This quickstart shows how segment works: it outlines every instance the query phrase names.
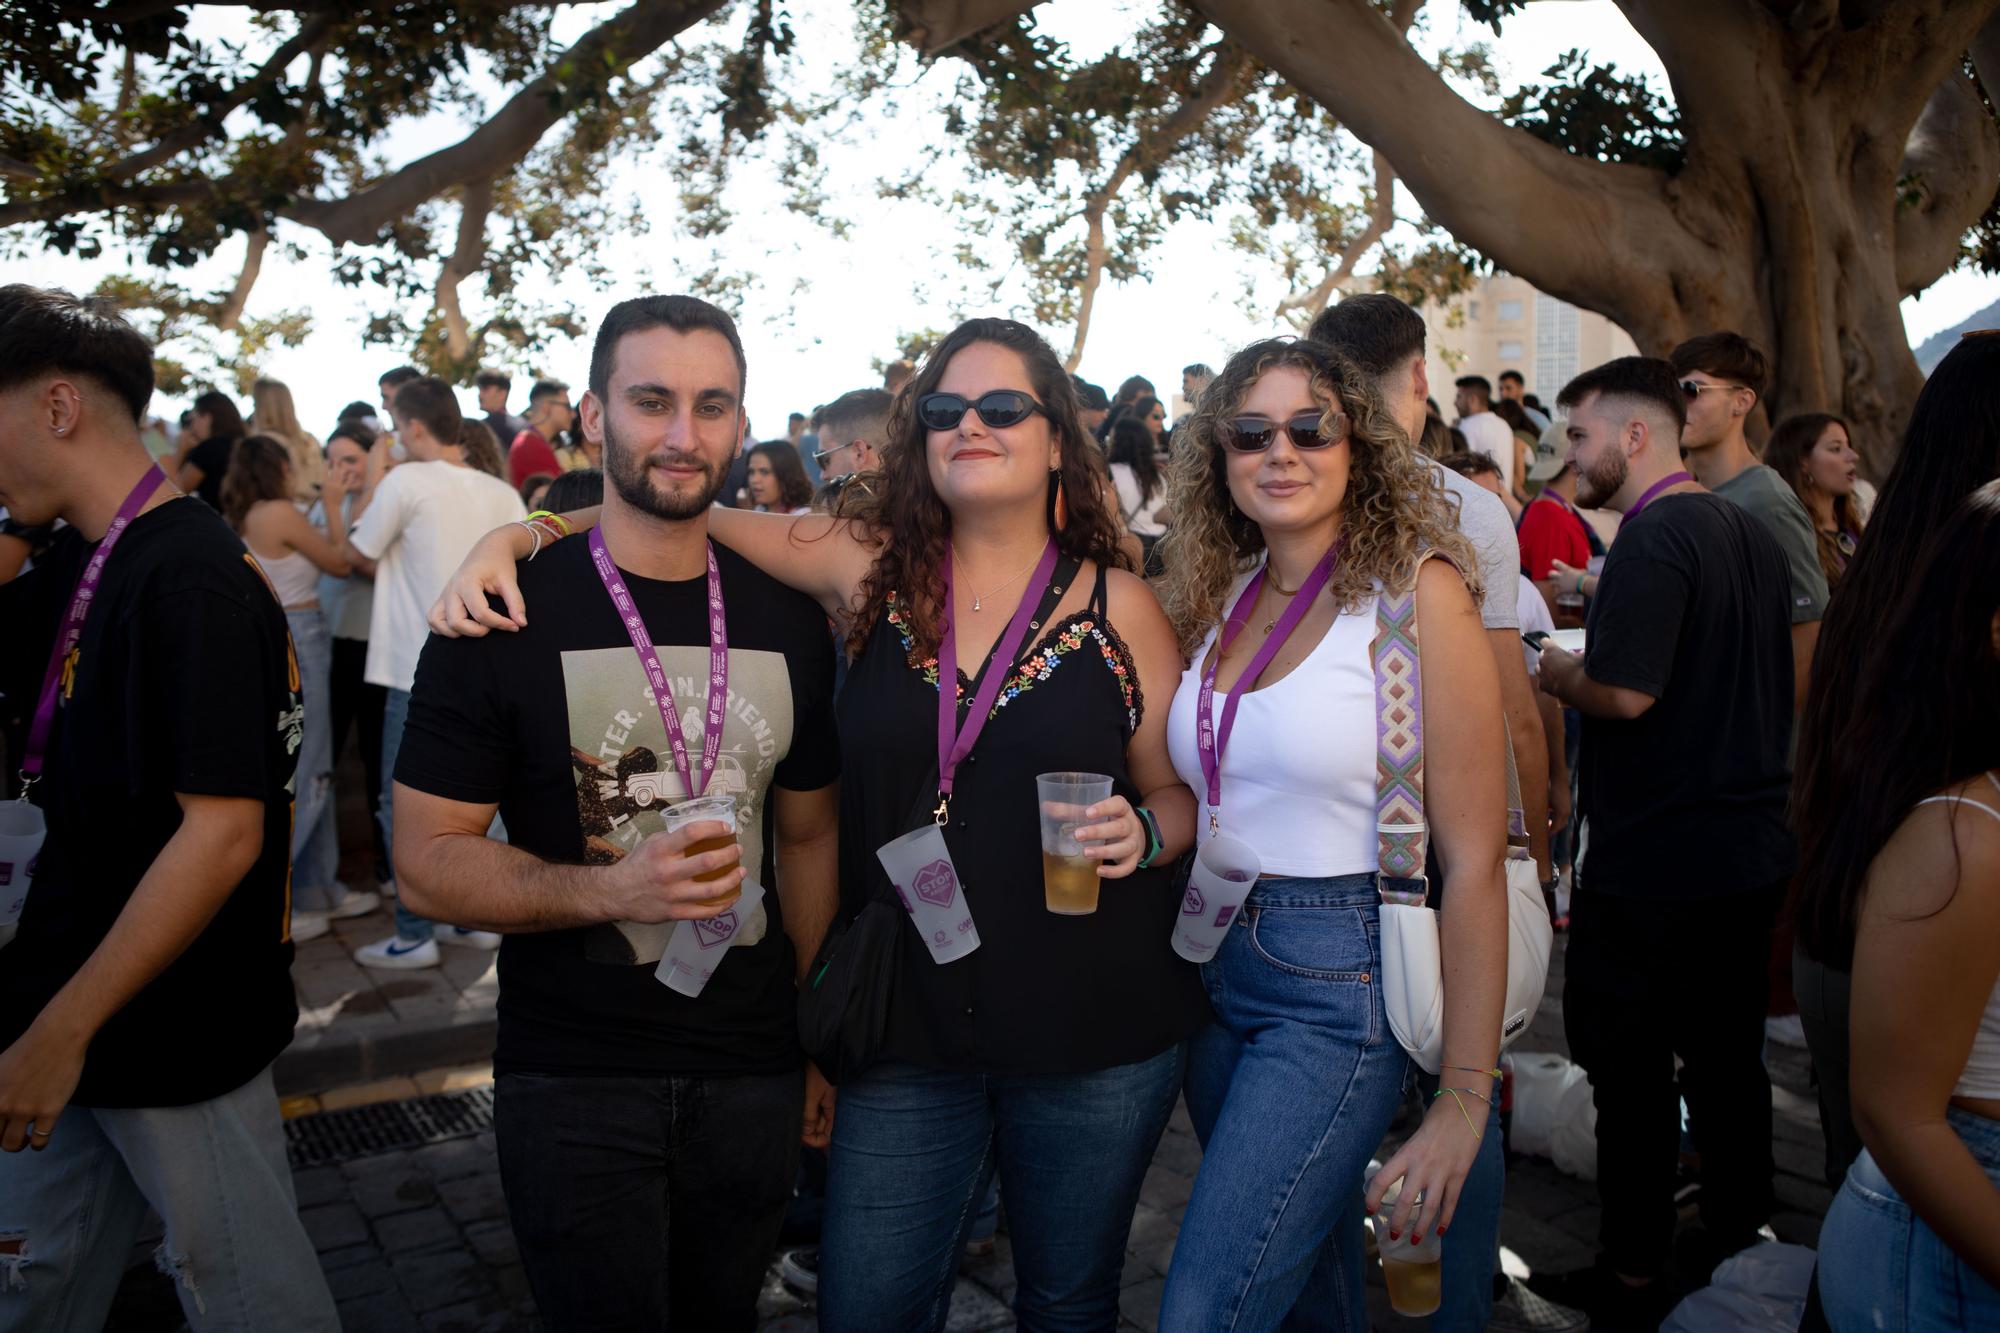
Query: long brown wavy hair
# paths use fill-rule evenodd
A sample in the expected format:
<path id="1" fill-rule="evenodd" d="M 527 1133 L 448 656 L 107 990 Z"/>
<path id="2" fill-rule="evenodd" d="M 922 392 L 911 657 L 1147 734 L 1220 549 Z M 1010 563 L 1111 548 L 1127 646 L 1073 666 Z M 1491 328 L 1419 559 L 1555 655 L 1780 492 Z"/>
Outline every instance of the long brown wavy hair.
<path id="1" fill-rule="evenodd" d="M 915 402 L 936 390 L 953 356 L 968 346 L 985 342 L 1019 354 L 1060 449 L 1061 468 L 1051 474 L 1046 503 L 1050 531 L 1064 556 L 1129 569 L 1118 545 L 1119 531 L 1113 510 L 1105 502 L 1100 481 L 1104 468 L 1095 443 L 1082 428 L 1073 384 L 1049 344 L 1029 326 L 1003 318 L 974 318 L 955 328 L 926 359 L 912 382 L 896 395 L 879 469 L 866 475 L 867 488 L 848 486 L 843 493 L 839 516 L 857 522 L 866 536 L 880 544 L 880 552 L 864 581 L 847 643 L 858 655 L 894 593 L 913 643 L 913 662 L 925 660 L 937 653 L 943 597 L 942 566 L 951 541 L 951 515 L 933 486 L 927 459 L 927 431 L 915 417 Z M 1058 531 L 1053 518 L 1058 484 L 1064 493 L 1068 522 Z"/>
<path id="2" fill-rule="evenodd" d="M 292 492 L 289 484 L 290 452 L 287 445 L 268 435 L 253 435 L 239 441 L 232 450 L 220 489 L 220 511 L 231 528 L 239 533 L 250 509 L 260 501 L 290 499 Z"/>
<path id="3" fill-rule="evenodd" d="M 1858 540 L 1865 523 L 1853 494 L 1833 497 L 1834 534 L 1820 529 L 1809 497 L 1810 487 L 1806 461 L 1829 425 L 1839 425 L 1851 438 L 1852 432 L 1843 418 L 1830 413 L 1804 413 L 1785 418 L 1773 430 L 1762 451 L 1763 460 L 1790 485 L 1813 518 L 1818 558 L 1830 589 L 1839 583 L 1846 557 L 1840 546 L 1842 534 Z"/>
<path id="4" fill-rule="evenodd" d="M 1235 505 L 1227 487 L 1226 451 L 1219 437 L 1256 381 L 1273 368 L 1292 366 L 1306 373 L 1313 396 L 1323 410 L 1322 430 L 1336 411 L 1347 414 L 1350 440 L 1350 471 L 1342 509 L 1343 555 L 1328 587 L 1342 611 L 1356 610 L 1374 593 L 1376 582 L 1394 594 L 1413 586 L 1422 554 L 1434 549 L 1454 562 L 1477 602 L 1484 591 L 1474 547 L 1457 530 L 1454 508 L 1433 465 L 1421 456 L 1382 404 L 1370 378 L 1343 355 L 1323 343 L 1286 338 L 1258 341 L 1238 351 L 1202 396 L 1198 407 L 1176 427 L 1168 473 L 1168 504 L 1174 519 L 1159 547 L 1166 571 L 1161 599 L 1186 655 L 1194 654 L 1207 632 L 1222 621 L 1230 585 L 1266 549 L 1261 529 Z"/>

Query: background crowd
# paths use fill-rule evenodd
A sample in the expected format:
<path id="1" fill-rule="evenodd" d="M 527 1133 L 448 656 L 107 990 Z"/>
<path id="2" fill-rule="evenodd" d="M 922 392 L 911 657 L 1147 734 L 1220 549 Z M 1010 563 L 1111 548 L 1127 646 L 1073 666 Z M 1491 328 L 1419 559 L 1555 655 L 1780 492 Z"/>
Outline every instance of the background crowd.
<path id="1" fill-rule="evenodd" d="M 732 323 L 692 303 L 626 302 L 606 321 L 580 394 L 537 378 L 514 416 L 515 383 L 481 371 L 469 402 L 450 384 L 405 365 L 387 370 L 320 438 L 303 427 L 285 384 L 259 379 L 245 405 L 201 393 L 181 420 L 165 479 L 214 510 L 248 554 L 283 622 L 220 636 L 295 732 L 287 810 L 291 942 L 394 899 L 395 933 L 358 951 L 382 970 L 439 966 L 442 947 L 509 950 L 503 985 L 555 966 L 522 932 L 576 930 L 632 918 L 520 907 L 513 916 L 458 884 L 529 875 L 509 860 L 470 868 L 392 853 L 398 816 L 556 863 L 574 833 L 529 812 L 550 788 L 576 785 L 558 750 L 552 779 L 501 761 L 540 706 L 560 716 L 564 676 L 535 677 L 531 648 L 618 646 L 617 620 L 571 626 L 565 601 L 597 597 L 583 537 L 603 505 L 602 538 L 626 570 L 640 536 L 693 530 L 728 550 L 731 652 L 762 634 L 790 663 L 791 757 L 762 778 L 778 821 L 749 879 L 772 883 L 758 989 L 727 992 L 745 1042 L 788 1029 L 827 923 L 796 886 L 838 822 L 838 914 L 853 921 L 890 888 L 873 850 L 929 801 L 932 725 L 963 643 L 1005 643 L 955 610 L 952 580 L 1037 615 L 946 820 L 959 862 L 1032 879 L 1035 834 L 983 819 L 988 787 L 1054 768 L 1108 773 L 1104 910 L 1058 943 L 1033 911 L 977 900 L 986 949 L 952 972 L 911 945 L 896 962 L 880 1061 L 840 1082 L 839 1108 L 813 1068 L 803 1095 L 809 1160 L 799 1187 L 825 1193 L 822 1245 L 787 1257 L 788 1276 L 820 1286 L 829 1328 L 927 1327 L 948 1307 L 956 1253 L 990 1235 L 995 1193 L 1006 1201 L 1026 1318 L 1093 1327 L 1153 1143 L 1184 1092 L 1207 1153 L 1169 1279 L 1162 1327 L 1270 1327 L 1309 1311 L 1326 1325 L 1356 1327 L 1364 1210 L 1394 1218 L 1383 1245 L 1447 1226 L 1438 1327 L 1655 1327 L 1715 1266 L 1767 1236 L 1773 1171 L 1766 1041 L 1810 1049 L 1819 1082 L 1829 1182 L 1840 1187 L 1802 1328 L 2000 1326 L 2000 336 L 1971 335 L 1934 371 L 1879 491 L 1862 477 L 1846 423 L 1823 412 L 1768 419 L 1762 349 L 1731 331 L 1593 368 L 1565 385 L 1530 385 L 1518 369 L 1429 384 L 1424 326 L 1409 307 L 1378 294 L 1331 306 L 1301 338 L 1183 369 L 1176 404 L 1135 374 L 1112 392 L 1063 373 L 1045 342 L 1009 321 L 975 321 L 759 442 L 740 408 L 745 356 Z M 53 479 L 69 439 L 98 439 L 109 465 L 136 457 L 109 413 L 49 385 L 114 385 L 136 420 L 151 397 L 107 318 L 18 287 L 0 303 L 0 389 L 16 439 L 0 446 L 1 681 L 10 798 L 52 637 L 111 507 Z M 1524 1285 L 1499 1273 L 1501 865 L 1531 863 L 1553 929 L 1568 932 L 1564 1025 L 1595 1092 L 1602 1235 L 1593 1268 Z M 1423 680 L 1433 899 L 1449 985 L 1442 1071 L 1417 1071 L 1382 1031 L 1383 1006 L 1333 984 L 1379 971 L 1375 682 L 1383 620 L 1399 595 L 1443 671 Z M 53 1200 L 59 1176 L 8 1175 L 25 1143 L 48 1144 L 49 1115 L 21 1098 L 23 1052 L 120 912 L 46 907 L 92 872 L 124 877 L 115 909 L 153 872 L 46 855 L 20 939 L 0 955 L 0 1193 Z M 530 1269 L 547 1316 L 585 1321 L 683 1298 L 699 1273 L 605 1305 L 632 1253 L 500 1146 L 518 1230 L 537 1214 L 568 1276 Z M 1177 902 L 1170 866 L 1221 820 L 1264 852 L 1241 928 L 1197 972 L 1161 947 Z M 187 1095 L 148 1101 L 151 1060 L 114 1081 L 78 1056 L 78 1108 L 268 1100 L 268 1040 Z M 624 1010 L 571 1009 L 553 982 L 500 1063 L 553 1078 L 552 1035 L 652 1019 L 650 976 Z M 375 814 L 372 883 L 343 884 L 335 825 L 338 757 L 353 737 Z M 770 1074 L 672 1034 L 658 1063 L 591 1070 L 720 1086 Z M 100 1149 L 163 1211 L 175 1190 L 152 1174 L 185 1125 L 150 1140 L 94 1110 Z M 656 425 L 634 382 L 669 399 L 714 351 L 736 397 L 727 416 Z M 755 1287 L 789 1193 L 795 1159 L 760 1164 L 784 1187 L 706 1270 Z M 87 740 L 65 720 L 51 749 L 50 845 L 81 827 L 60 763 Z M 645 446 L 679 457 L 707 491 L 692 508 L 649 491 Z M 706 643 L 700 612 L 640 587 L 661 643 Z M 1004 483 L 956 481 L 949 453 L 1049 455 Z M 181 941 L 205 965 L 248 938 L 226 911 Z M 1423 1098 L 1420 1131 L 1384 1165 L 1369 1162 L 1406 1095 Z M 1209 693 L 1246 703 L 1226 750 L 1203 749 Z M 1699 1181 L 1701 1227 L 1675 1233 L 1676 1188 Z M 432 638 L 433 628 L 523 635 L 518 648 Z M 117 686 L 77 670 L 63 715 Z M 536 1115 L 608 1114 L 600 1101 L 546 1101 Z M 134 789 L 166 771 L 134 752 Z M 711 1310 L 715 1328 L 741 1323 L 740 1300 Z M 633 582 L 698 578 L 672 562 Z"/>

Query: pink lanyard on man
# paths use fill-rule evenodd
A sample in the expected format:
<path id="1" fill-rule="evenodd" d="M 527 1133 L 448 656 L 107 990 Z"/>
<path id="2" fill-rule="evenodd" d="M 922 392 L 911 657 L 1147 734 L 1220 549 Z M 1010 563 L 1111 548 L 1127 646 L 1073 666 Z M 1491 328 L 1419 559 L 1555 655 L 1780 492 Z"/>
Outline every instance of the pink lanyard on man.
<path id="1" fill-rule="evenodd" d="M 27 801 L 29 789 L 42 775 L 47 744 L 52 729 L 65 661 L 81 640 L 84 625 L 110 554 L 127 528 L 166 478 L 157 466 L 150 465 L 121 504 L 98 547 L 79 576 L 51 652 L 37 706 L 32 721 L 20 772 L 22 782 L 21 799 Z"/>
<path id="2" fill-rule="evenodd" d="M 947 822 L 956 768 L 971 752 L 984 727 L 1055 568 L 1058 554 L 1054 540 L 1048 542 L 1013 616 L 993 648 L 963 728 L 958 725 L 957 657 L 954 620 L 952 556 L 948 553 L 942 567 L 944 590 L 939 658 L 938 757 L 939 804 L 933 813 L 936 825 Z"/>
<path id="3" fill-rule="evenodd" d="M 1621 522 L 1628 523 L 1653 501 L 1663 491 L 1677 484 L 1692 481 L 1690 474 L 1685 471 L 1677 471 L 1661 478 L 1643 492 L 1636 503 L 1624 514 Z"/>
<path id="4" fill-rule="evenodd" d="M 1245 618 L 1259 595 L 1268 570 L 1268 562 L 1255 573 L 1236 602 L 1217 637 L 1214 659 L 1204 672 L 1197 702 L 1197 740 L 1200 760 L 1206 783 L 1211 835 L 1218 832 L 1221 795 L 1221 762 L 1242 696 L 1250 690 L 1300 622 L 1336 568 L 1344 538 L 1331 547 L 1302 582 L 1295 596 L 1246 666 L 1224 704 L 1219 726 L 1212 720 L 1215 683 L 1223 657 L 1247 622 Z"/>
<path id="5" fill-rule="evenodd" d="M 645 670 L 667 737 L 671 753 L 689 801 L 704 794 L 716 766 L 726 717 L 728 685 L 728 651 L 725 608 L 714 545 L 706 541 L 710 660 L 709 688 L 699 786 L 695 781 L 675 701 L 668 679 L 642 617 L 604 543 L 601 526 L 590 530 L 589 547 L 595 569 L 619 614 Z"/>

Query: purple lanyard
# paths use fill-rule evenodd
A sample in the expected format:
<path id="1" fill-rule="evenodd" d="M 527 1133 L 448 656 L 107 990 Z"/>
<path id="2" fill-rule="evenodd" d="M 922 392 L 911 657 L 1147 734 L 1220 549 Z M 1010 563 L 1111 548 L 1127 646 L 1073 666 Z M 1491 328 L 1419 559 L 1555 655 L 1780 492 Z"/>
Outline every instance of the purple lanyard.
<path id="1" fill-rule="evenodd" d="M 1238 598 L 1217 638 L 1214 660 L 1204 673 L 1197 703 L 1197 739 L 1200 759 L 1207 786 L 1211 833 L 1218 829 L 1217 813 L 1221 799 L 1221 757 L 1230 736 L 1239 702 L 1278 653 L 1335 570 L 1343 541 L 1336 541 L 1304 580 L 1292 600 L 1243 671 L 1223 708 L 1219 728 L 1213 720 L 1213 702 L 1216 679 L 1223 657 L 1246 623 L 1245 617 L 1261 591 L 1269 563 L 1257 571 Z"/>
<path id="2" fill-rule="evenodd" d="M 716 766 L 726 717 L 728 686 L 728 648 L 724 601 L 713 543 L 706 543 L 709 622 L 710 676 L 699 787 L 694 783 L 688 752 L 671 687 L 643 619 L 605 545 L 601 527 L 592 528 L 588 544 L 597 573 L 618 612 L 648 677 L 676 767 L 689 800 L 703 795 Z"/>
<path id="3" fill-rule="evenodd" d="M 934 814 L 939 825 L 946 821 L 956 768 L 970 754 L 986 722 L 1056 566 L 1058 551 L 1052 539 L 1045 547 L 1012 618 L 992 650 L 963 729 L 958 726 L 957 658 L 953 603 L 953 558 L 948 552 L 943 565 L 944 594 L 939 659 L 938 756 L 940 802 Z"/>
<path id="4" fill-rule="evenodd" d="M 1660 479 L 1642 493 L 1635 505 L 1624 514 L 1621 522 L 1629 522 L 1649 504 L 1659 493 L 1672 486 L 1693 480 L 1687 471 L 1678 471 Z"/>
<path id="5" fill-rule="evenodd" d="M 125 498 L 97 548 L 78 578 L 48 662 L 38 704 L 32 722 L 20 773 L 23 783 L 21 799 L 27 799 L 28 790 L 43 772 L 46 747 L 51 732 L 66 659 L 79 643 L 86 619 L 111 552 L 122 535 L 167 477 L 156 465 L 151 465 Z"/>

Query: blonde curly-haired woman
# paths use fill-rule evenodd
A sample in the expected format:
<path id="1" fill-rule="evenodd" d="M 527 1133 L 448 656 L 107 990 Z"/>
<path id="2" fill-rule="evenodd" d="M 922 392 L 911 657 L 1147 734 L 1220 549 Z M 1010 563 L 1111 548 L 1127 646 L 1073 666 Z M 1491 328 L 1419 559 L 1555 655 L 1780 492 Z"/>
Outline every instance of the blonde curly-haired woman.
<path id="1" fill-rule="evenodd" d="M 1204 806 L 1200 824 L 1252 845 L 1264 871 L 1203 975 L 1216 1019 L 1192 1040 L 1186 1098 L 1206 1155 L 1178 1239 L 1162 1310 L 1162 1330 L 1367 1328 L 1362 1269 L 1363 1172 L 1395 1113 L 1411 1066 L 1385 1021 L 1378 933 L 1375 686 L 1371 655 L 1379 596 L 1414 597 L 1430 827 L 1447 879 L 1442 923 L 1447 1091 L 1367 1192 L 1371 1208 L 1401 1179 L 1392 1221 L 1399 1233 L 1445 1230 L 1486 1123 L 1505 980 L 1504 739 L 1497 672 L 1475 605 L 1476 562 L 1432 474 L 1356 368 L 1324 344 L 1271 339 L 1237 353 L 1178 432 L 1168 494 L 1176 525 L 1163 541 L 1165 605 L 1190 660 L 1171 708 L 1168 742 L 1176 768 Z"/>

